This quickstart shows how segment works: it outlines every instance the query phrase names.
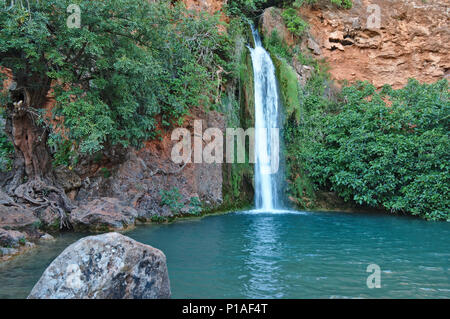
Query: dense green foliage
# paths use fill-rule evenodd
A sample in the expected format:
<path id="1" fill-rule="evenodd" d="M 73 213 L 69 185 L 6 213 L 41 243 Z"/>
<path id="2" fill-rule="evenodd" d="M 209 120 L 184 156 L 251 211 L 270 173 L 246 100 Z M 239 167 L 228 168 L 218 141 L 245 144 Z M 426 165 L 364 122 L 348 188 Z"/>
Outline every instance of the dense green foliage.
<path id="1" fill-rule="evenodd" d="M 326 64 L 300 51 L 298 47 L 288 47 L 277 34 L 265 36 L 264 45 L 271 53 L 275 63 L 285 110 L 287 117 L 283 132 L 286 148 L 286 165 L 290 196 L 302 207 L 314 208 L 318 190 L 333 191 L 347 201 L 400 213 L 408 213 L 430 219 L 450 219 L 450 176 L 449 172 L 450 158 L 449 122 L 450 108 L 448 97 L 448 82 L 444 80 L 430 85 L 411 80 L 406 87 L 400 90 L 394 90 L 388 85 L 378 92 L 371 84 L 361 83 L 346 88 L 340 93 L 329 79 Z M 312 68 L 312 73 L 305 86 L 299 88 L 298 106 L 295 106 L 295 76 L 289 76 L 289 62 L 294 60 Z M 298 108 L 298 113 L 292 113 Z"/>
<path id="2" fill-rule="evenodd" d="M 282 16 L 285 24 L 288 30 L 297 36 L 301 36 L 306 30 L 308 26 L 307 22 L 302 19 L 298 14 L 296 9 L 292 8 L 288 8 L 282 12 Z"/>
<path id="3" fill-rule="evenodd" d="M 186 10 L 182 4 L 172 5 L 166 2 L 151 2 L 138 0 L 112 0 L 108 1 L 94 0 L 52 0 L 48 1 L 30 1 L 30 9 L 17 6 L 8 10 L 0 4 L 0 65 L 12 69 L 14 74 L 22 74 L 30 77 L 34 74 L 44 75 L 58 83 L 54 86 L 57 105 L 54 109 L 54 114 L 63 116 L 65 128 L 69 128 L 70 139 L 78 142 L 80 151 L 91 153 L 110 145 L 119 144 L 124 146 L 137 145 L 143 140 L 155 137 L 158 118 L 163 126 L 168 126 L 182 119 L 192 106 L 212 107 L 217 99 L 217 70 L 223 69 L 227 75 L 230 43 L 226 35 L 218 31 L 219 17 Z M 66 21 L 69 15 L 66 11 L 70 3 L 77 3 L 81 10 L 81 28 L 68 28 Z"/>
<path id="4" fill-rule="evenodd" d="M 285 44 L 283 40 L 278 33 L 276 29 L 274 29 L 270 35 L 265 35 L 263 41 L 264 46 L 269 53 L 273 56 L 276 56 L 280 58 L 283 58 L 289 61 L 291 60 L 294 54 L 293 50 Z"/>
<path id="5" fill-rule="evenodd" d="M 297 74 L 293 68 L 289 64 L 285 59 L 273 56 L 273 61 L 276 68 L 276 74 L 281 91 L 281 97 L 286 115 L 286 116 L 290 117 L 294 117 L 298 121 L 300 120 L 299 93 L 299 87 L 297 78 Z"/>
<path id="6" fill-rule="evenodd" d="M 404 212 L 430 219 L 450 219 L 450 138 L 450 106 L 448 94 L 448 82 L 443 80 L 433 84 L 420 84 L 414 80 L 410 80 L 404 89 L 395 90 L 386 85 L 379 93 L 371 84 L 363 83 L 344 88 L 342 92 L 342 102 L 338 104 L 322 100 L 318 94 L 311 94 L 315 101 L 305 100 L 303 108 L 308 115 L 304 128 L 290 124 L 288 138 L 299 144 L 290 151 L 302 165 L 303 169 L 316 186 L 332 190 L 345 199 L 373 207 L 382 207 L 393 212 Z"/>
<path id="7" fill-rule="evenodd" d="M 202 204 L 199 198 L 197 197 L 191 197 L 189 201 L 189 214 L 196 215 L 200 215 L 202 211 Z"/>
<path id="8" fill-rule="evenodd" d="M 303 155 L 305 146 L 315 142 L 321 135 L 321 121 L 323 114 L 335 108 L 336 106 L 330 93 L 332 90 L 328 85 L 328 81 L 327 65 L 322 62 L 302 53 L 297 47 L 291 48 L 287 46 L 280 40 L 275 37 L 271 37 L 270 45 L 271 51 L 276 53 L 279 59 L 284 60 L 284 63 L 296 59 L 298 63 L 311 67 L 311 75 L 304 87 L 300 86 L 296 77 L 284 77 L 285 84 L 280 86 L 282 97 L 287 96 L 291 97 L 287 100 L 283 98 L 284 107 L 287 118 L 282 132 L 285 140 L 286 166 L 286 173 L 289 183 L 289 195 L 296 199 L 298 205 L 303 208 L 312 208 L 315 206 L 316 194 L 316 187 L 305 169 L 305 161 Z M 277 67 L 277 73 L 281 72 Z M 297 90 L 294 89 L 296 84 Z"/>

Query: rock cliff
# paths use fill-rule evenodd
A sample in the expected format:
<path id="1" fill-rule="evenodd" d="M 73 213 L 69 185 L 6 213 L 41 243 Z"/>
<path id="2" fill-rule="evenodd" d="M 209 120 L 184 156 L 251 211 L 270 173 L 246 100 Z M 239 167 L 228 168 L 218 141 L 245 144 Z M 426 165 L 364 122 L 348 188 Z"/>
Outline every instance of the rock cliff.
<path id="1" fill-rule="evenodd" d="M 450 47 L 450 32 L 448 25 L 450 6 L 449 1 L 435 0 L 426 1 L 416 0 L 354 0 L 350 10 L 339 9 L 321 0 L 317 5 L 302 7 L 299 11 L 300 16 L 310 25 L 308 35 L 300 39 L 296 38 L 285 28 L 281 15 L 281 9 L 269 8 L 265 10 L 262 20 L 264 31 L 271 32 L 275 27 L 289 45 L 300 45 L 302 50 L 309 51 L 318 59 L 325 59 L 330 68 L 330 75 L 339 83 L 366 80 L 378 87 L 388 83 L 395 88 L 403 87 L 409 78 L 415 78 L 422 82 L 430 83 L 449 76 L 450 58 L 448 54 Z"/>

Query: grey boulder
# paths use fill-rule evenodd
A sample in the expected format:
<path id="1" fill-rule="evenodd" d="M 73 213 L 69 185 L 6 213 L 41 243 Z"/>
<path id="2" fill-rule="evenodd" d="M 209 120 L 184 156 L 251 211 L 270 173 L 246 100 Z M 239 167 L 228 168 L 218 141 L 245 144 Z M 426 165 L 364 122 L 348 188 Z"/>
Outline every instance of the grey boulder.
<path id="1" fill-rule="evenodd" d="M 171 292 L 165 255 L 159 250 L 150 246 L 141 243 L 118 233 L 107 233 L 101 235 L 82 238 L 68 247 L 51 263 L 33 289 L 28 297 L 30 299 L 147 299 L 170 298 Z"/>

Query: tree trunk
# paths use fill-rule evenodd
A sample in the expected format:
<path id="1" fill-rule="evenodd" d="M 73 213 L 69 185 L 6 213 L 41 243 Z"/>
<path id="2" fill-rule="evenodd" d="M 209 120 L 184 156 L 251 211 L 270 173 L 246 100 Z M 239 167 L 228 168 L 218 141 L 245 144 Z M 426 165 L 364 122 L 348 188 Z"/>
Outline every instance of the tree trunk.
<path id="1" fill-rule="evenodd" d="M 49 128 L 35 110 L 45 106 L 47 93 L 50 87 L 50 80 L 45 76 L 35 76 L 30 78 L 22 77 L 15 77 L 14 81 L 10 88 L 10 92 L 13 103 L 8 106 L 6 131 L 10 137 L 15 149 L 15 156 L 13 166 L 13 171 L 6 186 L 6 190 L 9 195 L 14 197 L 19 204 L 23 204 L 39 213 L 49 207 L 60 215 L 60 228 L 68 226 L 66 213 L 74 207 L 62 189 L 57 186 L 52 170 L 51 158 L 47 143 Z M 39 85 L 29 85 L 30 79 Z"/>
<path id="2" fill-rule="evenodd" d="M 12 115 L 12 139 L 16 152 L 22 160 L 26 175 L 30 178 L 47 178 L 51 173 L 51 162 L 49 152 L 47 145 L 48 132 L 46 128 L 39 127 L 32 115 L 25 110 L 15 110 Z"/>

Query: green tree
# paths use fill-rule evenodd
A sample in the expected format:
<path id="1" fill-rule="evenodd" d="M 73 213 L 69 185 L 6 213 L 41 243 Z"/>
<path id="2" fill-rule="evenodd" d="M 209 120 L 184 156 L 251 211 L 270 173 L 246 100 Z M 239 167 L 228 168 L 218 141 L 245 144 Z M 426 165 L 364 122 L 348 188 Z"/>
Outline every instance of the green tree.
<path id="1" fill-rule="evenodd" d="M 49 0 L 44 1 L 29 1 L 29 6 L 15 5 L 9 8 L 9 1 L 0 1 L 0 67 L 11 69 L 14 79 L 7 97 L 1 101 L 7 101 L 7 132 L 14 144 L 15 158 L 8 188 L 9 192 L 30 200 L 45 188 L 56 191 L 61 198 L 65 195 L 53 188 L 52 167 L 47 142 L 52 127 L 43 115 L 50 87 L 56 100 L 52 115 L 60 115 L 63 121 L 56 124 L 68 129 L 68 137 L 78 145 L 79 151 L 90 153 L 115 145 L 138 145 L 142 141 L 156 136 L 156 115 L 160 116 L 162 126 L 168 126 L 181 120 L 189 111 L 190 106 L 210 106 L 217 98 L 217 71 L 221 69 L 227 73 L 227 59 L 230 40 L 218 30 L 219 18 L 186 10 L 182 3 L 173 5 L 168 2 L 153 2 L 138 0 Z M 67 21 L 70 14 L 67 10 L 70 4 L 76 4 L 80 8 L 81 19 L 80 28 L 68 26 Z M 69 205 L 59 205 L 60 201 L 54 201 L 54 205 L 67 211 Z M 28 183 L 22 185 L 25 176 Z"/>

